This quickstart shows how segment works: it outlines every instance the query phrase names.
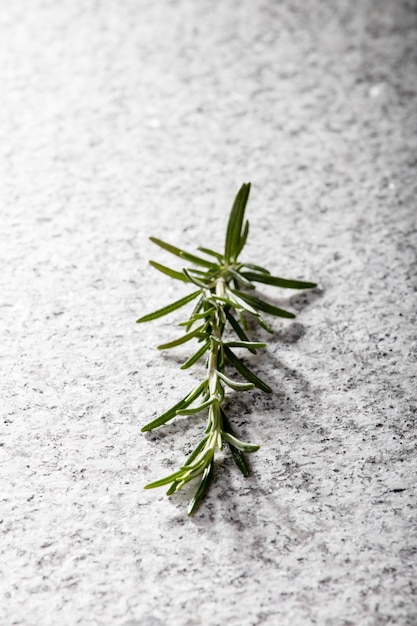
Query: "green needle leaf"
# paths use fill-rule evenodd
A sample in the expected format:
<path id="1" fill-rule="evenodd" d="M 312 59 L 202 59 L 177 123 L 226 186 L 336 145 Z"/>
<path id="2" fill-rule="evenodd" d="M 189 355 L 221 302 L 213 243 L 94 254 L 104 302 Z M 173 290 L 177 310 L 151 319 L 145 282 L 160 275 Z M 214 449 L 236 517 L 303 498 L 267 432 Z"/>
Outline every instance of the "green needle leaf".
<path id="1" fill-rule="evenodd" d="M 189 253 L 183 250 L 154 237 L 150 237 L 150 240 L 157 245 L 169 252 L 181 258 L 193 263 L 212 269 L 217 266 L 211 262 L 207 260 Z"/>
<path id="2" fill-rule="evenodd" d="M 194 268 L 188 268 L 188 271 L 193 274 L 202 278 L 211 279 L 217 272 L 213 271 L 218 269 L 218 266 L 214 266 L 214 267 L 211 271 L 207 270 L 201 270 Z"/>
<path id="3" fill-rule="evenodd" d="M 170 483 L 182 476 L 183 472 L 183 470 L 181 469 L 163 478 L 150 483 L 144 486 L 145 490 L 156 488 Z"/>
<path id="4" fill-rule="evenodd" d="M 242 267 L 245 267 L 253 270 L 257 272 L 259 272 L 263 274 L 270 275 L 270 271 L 265 268 L 261 267 L 261 266 L 248 263 L 244 263 L 246 264 L 242 264 Z"/>
<path id="5" fill-rule="evenodd" d="M 263 381 L 257 377 L 254 373 L 250 371 L 238 357 L 226 346 L 224 346 L 224 350 L 225 354 L 228 359 L 239 373 L 250 382 L 254 384 L 258 388 L 267 393 L 271 393 L 272 389 Z"/>
<path id="6" fill-rule="evenodd" d="M 159 271 L 169 276 L 170 277 L 180 281 L 188 283 L 189 279 L 181 272 L 179 272 L 161 264 L 151 260 L 149 262 L 150 265 Z"/>
<path id="7" fill-rule="evenodd" d="M 217 302 L 223 305 L 227 305 L 230 307 L 235 308 L 235 309 L 240 307 L 241 308 L 246 307 L 245 303 L 240 304 L 238 301 L 238 298 L 232 300 L 226 297 L 214 295 L 211 297 L 211 301 Z"/>
<path id="8" fill-rule="evenodd" d="M 194 460 L 200 453 L 204 448 L 209 437 L 209 435 L 205 435 L 202 439 L 191 453 L 185 462 L 183 467 L 190 465 Z M 179 481 L 174 481 L 169 488 L 166 493 L 167 496 L 172 495 L 176 491 Z"/>
<path id="9" fill-rule="evenodd" d="M 187 326 L 201 319 L 205 318 L 210 319 L 211 315 L 215 310 L 215 307 L 209 307 L 209 308 L 202 312 L 203 313 L 195 314 L 191 315 L 189 319 L 186 321 L 181 322 L 177 325 L 182 326 Z"/>
<path id="10" fill-rule="evenodd" d="M 167 491 L 166 490 L 166 495 L 169 496 L 176 492 L 180 481 L 176 480 L 174 480 Z"/>
<path id="11" fill-rule="evenodd" d="M 170 409 L 154 420 L 150 422 L 141 428 L 141 432 L 147 432 L 156 428 L 164 424 L 175 417 L 177 414 L 177 410 L 187 405 L 185 403 L 185 398 L 184 398 L 172 407 Z"/>
<path id="12" fill-rule="evenodd" d="M 316 287 L 318 285 L 316 283 L 285 279 L 268 275 L 255 273 L 256 272 L 240 272 L 248 281 L 252 281 L 266 284 L 283 288 L 296 289 L 311 289 Z"/>
<path id="13" fill-rule="evenodd" d="M 250 350 L 251 348 L 253 349 L 262 348 L 266 347 L 267 344 L 262 342 L 240 341 L 229 341 L 224 344 L 225 345 L 229 347 L 240 347 L 245 348 Z"/>
<path id="14" fill-rule="evenodd" d="M 210 285 L 206 283 L 192 275 L 188 270 L 184 268 L 183 271 L 188 280 L 203 289 L 207 289 Z"/>
<path id="15" fill-rule="evenodd" d="M 216 398 L 212 397 L 207 400 L 199 405 L 186 409 L 187 408 L 177 410 L 177 415 L 186 416 L 194 414 L 199 412 L 210 406 L 214 401 L 215 399 Z"/>
<path id="16" fill-rule="evenodd" d="M 196 388 L 185 397 L 163 414 L 149 423 L 142 427 L 141 432 L 147 432 L 156 428 L 164 424 L 168 421 L 176 416 L 178 410 L 186 407 L 190 405 L 203 392 L 207 385 L 207 381 L 203 380 Z"/>
<path id="17" fill-rule="evenodd" d="M 165 307 L 154 312 L 146 315 L 136 321 L 136 323 L 142 323 L 156 319 L 170 313 L 179 308 L 187 304 L 198 296 L 202 292 L 199 290 L 194 292 L 175 302 L 170 304 Z"/>
<path id="18" fill-rule="evenodd" d="M 229 442 L 227 442 L 233 458 L 237 466 L 242 473 L 244 477 L 249 477 L 250 471 L 243 453 Z"/>
<path id="19" fill-rule="evenodd" d="M 246 277 L 243 273 L 237 271 L 232 268 L 228 268 L 228 273 L 237 281 L 241 284 L 250 289 L 254 289 L 254 286 Z"/>
<path id="20" fill-rule="evenodd" d="M 182 364 L 180 369 L 184 370 L 189 368 L 190 367 L 202 357 L 204 353 L 208 350 L 210 346 L 210 342 L 206 342 L 201 348 Z"/>
<path id="21" fill-rule="evenodd" d="M 207 435 L 203 437 L 184 463 L 184 466 L 190 465 L 197 457 L 204 448 L 209 437 L 209 435 Z"/>
<path id="22" fill-rule="evenodd" d="M 244 477 L 249 477 L 250 471 L 244 455 L 240 450 L 227 441 L 230 450 L 232 454 L 233 459 Z M 232 427 L 223 410 L 221 408 L 221 413 L 223 425 L 223 430 L 235 437 Z"/>
<path id="23" fill-rule="evenodd" d="M 227 228 L 225 246 L 225 258 L 229 263 L 235 261 L 240 250 L 240 245 L 242 237 L 242 227 L 244 216 L 246 206 L 250 191 L 250 183 L 242 185 L 235 199 L 231 212 Z"/>
<path id="24" fill-rule="evenodd" d="M 254 388 L 256 386 L 252 383 L 242 383 L 235 381 L 232 380 L 225 375 L 218 371 L 217 374 L 220 379 L 224 382 L 231 388 L 236 391 L 244 391 L 249 390 Z"/>
<path id="25" fill-rule="evenodd" d="M 274 332 L 273 328 L 266 323 L 260 315 L 259 315 L 255 317 L 256 322 L 265 330 L 272 335 Z"/>
<path id="26" fill-rule="evenodd" d="M 199 466 L 198 468 L 192 471 L 191 468 L 189 471 L 183 470 L 183 475 L 179 481 L 178 480 L 178 484 L 176 488 L 177 491 L 183 487 L 186 483 L 192 480 L 202 474 L 204 470 L 204 468 Z"/>
<path id="27" fill-rule="evenodd" d="M 224 439 L 235 447 L 243 452 L 247 452 L 248 453 L 257 451 L 260 447 L 259 445 L 243 442 L 232 435 L 223 430 L 222 430 L 221 434 Z"/>
<path id="28" fill-rule="evenodd" d="M 238 293 L 241 299 L 242 299 L 252 308 L 256 309 L 261 310 L 275 316 L 280 317 L 292 319 L 296 317 L 293 313 L 287 311 L 270 304 L 269 303 L 249 294 L 239 291 Z M 237 294 L 235 289 L 230 289 L 236 298 Z M 247 309 L 250 313 L 249 309 Z"/>
<path id="29" fill-rule="evenodd" d="M 247 295 L 239 290 L 229 288 L 228 291 L 230 298 L 226 300 L 227 304 L 234 307 L 236 309 L 242 309 L 248 312 L 253 315 L 257 315 L 258 314 L 257 310 L 247 303 L 245 299 L 240 296 Z"/>
<path id="30" fill-rule="evenodd" d="M 213 456 L 213 450 L 210 446 L 205 449 L 203 449 L 192 464 L 188 464 L 180 468 L 189 472 L 193 472 L 200 469 L 201 473 L 207 465 L 208 462 L 210 462 Z"/>
<path id="31" fill-rule="evenodd" d="M 190 316 L 189 321 L 195 314 L 196 316 L 205 305 L 204 293 L 197 301 Z M 190 322 L 186 327 L 186 331 L 188 332 L 193 324 L 194 323 L 190 321 Z"/>
<path id="32" fill-rule="evenodd" d="M 198 246 L 198 250 L 210 256 L 214 256 L 220 263 L 223 263 L 223 259 L 222 255 L 211 249 L 204 247 L 200 246 L 199 248 Z"/>
<path id="33" fill-rule="evenodd" d="M 211 483 L 213 474 L 213 460 L 205 469 L 203 473 L 201 482 L 197 491 L 190 503 L 187 512 L 188 516 L 192 516 L 195 512 L 206 494 Z"/>
<path id="34" fill-rule="evenodd" d="M 246 243 L 249 231 L 249 223 L 250 222 L 246 221 L 244 228 L 237 247 L 236 252 L 236 259 L 237 259 L 245 244 Z"/>
<path id="35" fill-rule="evenodd" d="M 238 336 L 242 341 L 246 343 L 251 343 L 247 335 L 239 323 L 233 316 L 227 308 L 226 308 L 224 312 L 227 319 Z M 256 353 L 256 349 L 252 348 L 247 348 L 254 354 Z"/>
<path id="36" fill-rule="evenodd" d="M 164 344 L 160 344 L 160 345 L 156 347 L 160 350 L 169 349 L 175 347 L 184 343 L 188 341 L 197 336 L 205 336 L 202 334 L 205 327 L 206 326 L 202 325 L 190 333 L 186 334 L 179 338 L 170 342 Z"/>

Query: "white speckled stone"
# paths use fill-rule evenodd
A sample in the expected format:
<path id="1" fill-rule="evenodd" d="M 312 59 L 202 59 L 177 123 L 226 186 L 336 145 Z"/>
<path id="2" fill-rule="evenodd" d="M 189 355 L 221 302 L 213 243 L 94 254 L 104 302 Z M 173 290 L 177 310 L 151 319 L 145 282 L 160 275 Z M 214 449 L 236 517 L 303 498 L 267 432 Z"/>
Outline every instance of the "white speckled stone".
<path id="1" fill-rule="evenodd" d="M 267 1 L 150 0 L 12 0 L 0 9 L 0 294 L 1 359 L 0 624 L 7 626 L 310 626 L 412 626 L 417 624 L 416 441 L 416 126 L 416 0 Z M 162 355 L 153 346 L 172 337 L 181 314 L 147 325 L 135 326 L 136 317 L 186 293 L 187 288 L 153 272 L 147 259 L 169 260 L 147 240 L 151 234 L 195 250 L 198 245 L 221 246 L 229 207 L 241 182 L 254 182 L 248 213 L 252 226 L 245 258 L 269 267 L 276 274 L 319 281 L 320 288 L 309 295 L 274 293 L 298 314 L 295 324 L 276 324 L 267 349 L 251 360 L 253 367 L 277 390 L 270 397 L 253 391 L 230 402 L 229 415 L 241 435 L 263 446 L 251 459 L 252 477 L 243 480 L 228 455 L 219 458 L 211 494 L 192 520 L 184 516 L 189 492 L 167 499 L 162 490 L 145 492 L 142 485 L 177 466 L 200 435 L 203 419 L 179 420 L 145 437 L 138 427 L 172 404 L 199 378 L 200 368 L 182 373 L 177 367 L 186 350 Z"/>

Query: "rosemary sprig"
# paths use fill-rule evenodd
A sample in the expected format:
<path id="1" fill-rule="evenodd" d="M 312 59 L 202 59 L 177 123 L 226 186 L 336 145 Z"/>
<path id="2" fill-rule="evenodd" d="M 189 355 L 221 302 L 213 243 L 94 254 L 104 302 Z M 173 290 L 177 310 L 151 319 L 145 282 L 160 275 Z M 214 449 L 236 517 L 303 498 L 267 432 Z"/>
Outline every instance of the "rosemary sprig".
<path id="1" fill-rule="evenodd" d="M 195 305 L 188 319 L 178 325 L 185 328 L 185 335 L 157 347 L 162 350 L 170 349 L 195 339 L 201 344 L 180 368 L 186 370 L 206 354 L 206 373 L 204 378 L 190 393 L 164 413 L 144 426 L 142 432 L 149 431 L 162 425 L 179 415 L 188 416 L 209 410 L 204 435 L 194 450 L 181 467 L 172 474 L 146 485 L 146 489 L 170 485 L 166 495 L 171 495 L 193 479 L 200 478 L 199 486 L 188 508 L 188 515 L 193 514 L 206 494 L 213 476 L 215 451 L 227 443 L 236 464 L 245 477 L 250 473 L 244 454 L 258 450 L 260 446 L 242 441 L 235 434 L 223 408 L 226 387 L 236 391 L 246 391 L 256 387 L 269 394 L 272 389 L 254 373 L 233 350 L 243 348 L 253 353 L 267 344 L 249 340 L 245 315 L 253 317 L 258 324 L 269 332 L 273 332 L 262 316 L 260 312 L 283 318 L 295 318 L 294 314 L 277 307 L 246 291 L 255 289 L 254 282 L 292 289 L 310 289 L 316 287 L 315 283 L 273 277 L 266 268 L 238 260 L 246 241 L 249 230 L 249 221 L 244 222 L 245 211 L 250 191 L 250 182 L 242 185 L 234 201 L 227 226 L 224 253 L 220 253 L 205 247 L 198 248 L 208 259 L 192 254 L 156 238 L 151 237 L 151 241 L 163 249 L 185 261 L 190 262 L 193 266 L 177 271 L 154 261 L 149 262 L 157 270 L 173 278 L 190 284 L 194 289 L 190 294 L 156 311 L 138 319 L 137 323 L 151 321 L 178 309 L 196 299 Z M 225 373 L 226 363 L 246 380 L 236 380 Z M 226 331 L 234 331 L 237 340 L 226 340 Z"/>

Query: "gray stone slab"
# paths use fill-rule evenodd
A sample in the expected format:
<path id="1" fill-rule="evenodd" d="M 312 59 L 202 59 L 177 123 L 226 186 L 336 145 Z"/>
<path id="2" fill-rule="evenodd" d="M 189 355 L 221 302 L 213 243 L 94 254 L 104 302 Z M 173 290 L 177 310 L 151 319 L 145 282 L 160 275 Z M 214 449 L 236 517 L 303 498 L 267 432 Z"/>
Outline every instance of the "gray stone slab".
<path id="1" fill-rule="evenodd" d="M 17 0 L 3 5 L 0 13 L 1 295 L 1 501 L 0 624 L 26 626 L 157 626 L 416 625 L 416 616 L 416 180 L 416 3 L 412 0 L 242 2 L 111 0 L 101 2 Z M 180 349 L 174 356 L 159 353 L 153 346 L 172 337 L 176 315 L 145 326 L 134 325 L 137 317 L 187 292 L 187 288 L 151 271 L 147 259 L 169 260 L 147 240 L 151 234 L 195 250 L 197 245 L 221 246 L 230 204 L 242 181 L 254 183 L 247 214 L 252 225 L 245 258 L 267 266 L 277 275 L 317 280 L 320 288 L 308 296 L 278 294 L 298 315 L 296 323 L 275 323 L 276 333 L 252 365 L 276 390 L 270 397 L 256 391 L 230 401 L 229 415 L 242 435 L 262 446 L 251 458 L 252 476 L 243 480 L 227 455 L 219 456 L 214 487 L 194 518 L 184 516 L 189 492 L 167 499 L 162 491 L 144 492 L 143 485 L 180 464 L 201 432 L 203 420 L 179 420 L 148 436 L 139 434 L 140 426 L 176 401 L 199 377 L 201 370 L 179 372 Z"/>

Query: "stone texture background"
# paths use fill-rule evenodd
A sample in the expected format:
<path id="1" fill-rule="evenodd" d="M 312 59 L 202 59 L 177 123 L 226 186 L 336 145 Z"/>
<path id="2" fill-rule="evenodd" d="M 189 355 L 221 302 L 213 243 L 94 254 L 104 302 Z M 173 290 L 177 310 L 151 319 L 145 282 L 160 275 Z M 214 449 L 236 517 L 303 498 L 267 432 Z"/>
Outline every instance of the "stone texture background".
<path id="1" fill-rule="evenodd" d="M 1 500 L 0 624 L 26 626 L 140 626 L 417 625 L 416 432 L 416 196 L 417 6 L 414 0 L 281 1 L 137 0 L 13 0 L 0 8 L 1 298 Z M 137 327 L 135 318 L 188 291 L 147 266 L 149 257 L 169 262 L 147 239 L 152 234 L 194 250 L 199 245 L 221 246 L 228 212 L 239 185 L 249 179 L 254 184 L 248 210 L 251 232 L 245 258 L 266 265 L 277 275 L 317 280 L 320 288 L 307 296 L 276 292 L 275 298 L 299 313 L 295 324 L 275 323 L 276 333 L 251 365 L 277 390 L 271 397 L 253 391 L 230 402 L 229 413 L 241 435 L 263 446 L 251 459 L 253 475 L 244 481 L 227 455 L 219 457 L 216 481 L 206 501 L 192 520 L 184 516 L 188 492 L 167 500 L 162 490 L 147 492 L 141 486 L 179 464 L 201 432 L 201 421 L 180 420 L 146 437 L 138 427 L 175 401 L 202 373 L 177 370 L 182 353 L 160 354 L 153 346 L 173 336 L 176 317 Z"/>

